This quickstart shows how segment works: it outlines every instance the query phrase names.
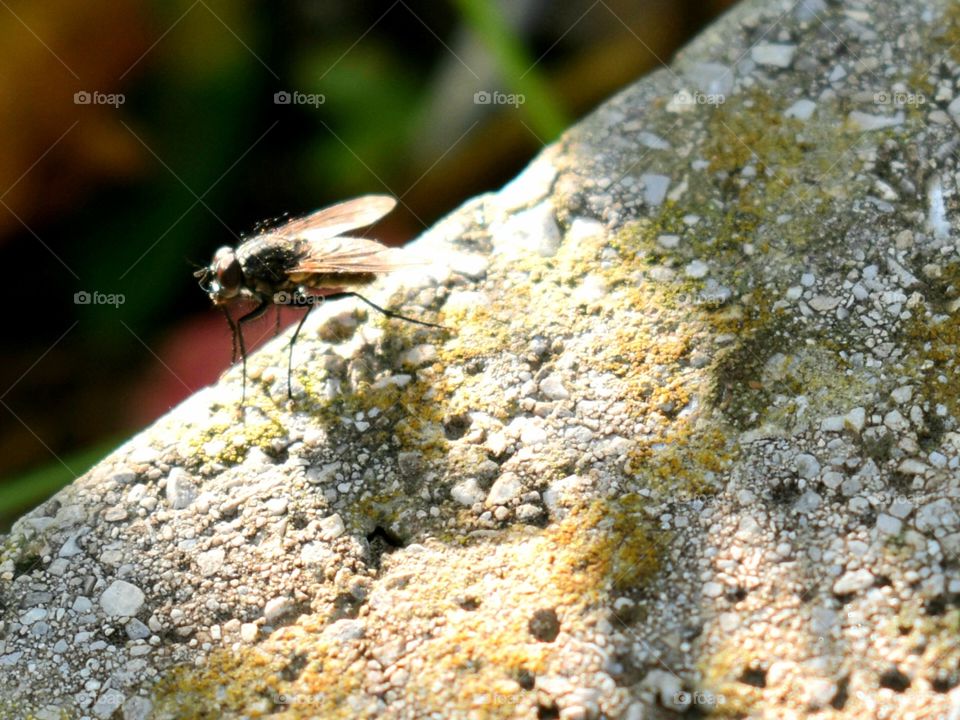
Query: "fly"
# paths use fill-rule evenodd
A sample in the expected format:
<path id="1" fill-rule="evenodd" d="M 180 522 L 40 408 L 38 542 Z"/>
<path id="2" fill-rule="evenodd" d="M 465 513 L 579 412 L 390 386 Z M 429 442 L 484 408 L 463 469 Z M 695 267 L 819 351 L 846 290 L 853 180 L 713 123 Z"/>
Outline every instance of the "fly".
<path id="1" fill-rule="evenodd" d="M 243 326 L 265 314 L 271 306 L 287 305 L 306 306 L 306 311 L 294 331 L 288 351 L 288 398 L 292 398 L 291 376 L 293 346 L 316 298 L 326 301 L 354 296 L 385 316 L 436 329 L 444 326 L 407 317 L 379 306 L 354 290 L 371 284 L 379 275 L 418 264 L 404 259 L 400 251 L 369 239 L 347 236 L 342 233 L 372 225 L 396 206 L 396 199 L 385 195 L 367 195 L 325 208 L 249 238 L 235 248 L 224 246 L 217 250 L 210 265 L 193 273 L 215 306 L 223 311 L 233 335 L 233 361 L 239 348 L 243 369 L 243 390 L 241 406 L 245 400 L 247 354 L 243 334 Z M 239 301 L 253 301 L 256 307 L 234 320 L 228 308 Z"/>

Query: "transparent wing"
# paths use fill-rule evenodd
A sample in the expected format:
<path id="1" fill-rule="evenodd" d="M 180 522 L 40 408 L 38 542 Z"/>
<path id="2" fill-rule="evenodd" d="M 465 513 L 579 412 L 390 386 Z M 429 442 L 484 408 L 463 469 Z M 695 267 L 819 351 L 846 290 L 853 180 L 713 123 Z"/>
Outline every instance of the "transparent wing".
<path id="1" fill-rule="evenodd" d="M 307 239 L 316 241 L 334 237 L 354 229 L 365 227 L 372 224 L 390 212 L 396 205 L 396 199 L 386 195 L 367 195 L 333 205 L 269 230 L 266 234 L 282 237 Z"/>
<path id="2" fill-rule="evenodd" d="M 388 247 L 369 239 L 349 237 L 335 237 L 320 241 L 314 240 L 307 243 L 307 248 L 295 267 L 288 270 L 287 274 L 304 273 L 385 273 L 395 270 L 423 265 L 422 261 L 404 255 L 401 250 Z"/>

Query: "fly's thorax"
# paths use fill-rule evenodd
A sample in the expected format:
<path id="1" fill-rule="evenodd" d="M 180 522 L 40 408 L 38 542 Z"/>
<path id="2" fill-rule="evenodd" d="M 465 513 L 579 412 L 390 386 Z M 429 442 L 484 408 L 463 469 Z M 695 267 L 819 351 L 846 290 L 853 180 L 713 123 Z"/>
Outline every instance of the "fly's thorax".
<path id="1" fill-rule="evenodd" d="M 257 279 L 252 282 L 252 290 L 254 293 L 265 297 L 273 295 L 279 292 L 293 292 L 297 289 L 298 283 L 291 281 L 288 277 L 276 282 L 271 280 Z"/>
<path id="2" fill-rule="evenodd" d="M 264 282 L 275 288 L 287 280 L 287 271 L 295 267 L 299 261 L 301 251 L 299 242 L 271 235 L 261 235 L 247 240 L 237 248 L 237 256 L 240 261 L 247 284 L 254 287 Z"/>

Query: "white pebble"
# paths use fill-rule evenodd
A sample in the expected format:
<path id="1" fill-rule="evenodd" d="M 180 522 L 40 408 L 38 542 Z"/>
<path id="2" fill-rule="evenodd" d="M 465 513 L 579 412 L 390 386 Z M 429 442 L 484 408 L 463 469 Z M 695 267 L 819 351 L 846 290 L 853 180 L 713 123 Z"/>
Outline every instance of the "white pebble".
<path id="1" fill-rule="evenodd" d="M 768 66 L 778 68 L 788 68 L 792 64 L 796 49 L 796 45 L 772 43 L 761 43 L 751 48 L 751 58 L 759 65 Z"/>
<path id="2" fill-rule="evenodd" d="M 318 524 L 320 532 L 321 539 L 326 540 L 332 540 L 342 535 L 345 531 L 345 524 L 342 518 L 339 514 L 334 514 L 321 519 Z"/>
<path id="3" fill-rule="evenodd" d="M 139 588 L 128 582 L 121 580 L 116 580 L 101 594 L 100 604 L 106 614 L 110 616 L 134 616 L 140 610 L 144 603 L 145 595 Z"/>

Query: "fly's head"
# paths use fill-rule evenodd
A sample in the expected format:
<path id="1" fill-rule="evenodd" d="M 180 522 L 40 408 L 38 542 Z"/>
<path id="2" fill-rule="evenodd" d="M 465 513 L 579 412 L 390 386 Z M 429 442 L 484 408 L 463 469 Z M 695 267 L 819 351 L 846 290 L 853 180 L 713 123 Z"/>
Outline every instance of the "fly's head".
<path id="1" fill-rule="evenodd" d="M 207 293 L 215 305 L 221 305 L 240 295 L 243 285 L 243 274 L 241 266 L 233 248 L 225 246 L 217 250 L 210 265 L 195 272 L 194 276 L 198 278 L 200 287 Z"/>

